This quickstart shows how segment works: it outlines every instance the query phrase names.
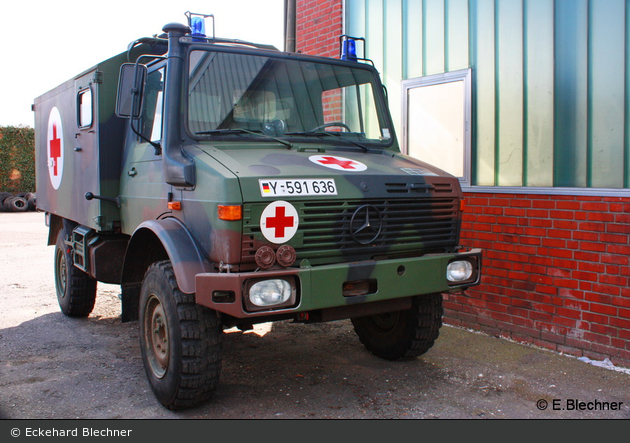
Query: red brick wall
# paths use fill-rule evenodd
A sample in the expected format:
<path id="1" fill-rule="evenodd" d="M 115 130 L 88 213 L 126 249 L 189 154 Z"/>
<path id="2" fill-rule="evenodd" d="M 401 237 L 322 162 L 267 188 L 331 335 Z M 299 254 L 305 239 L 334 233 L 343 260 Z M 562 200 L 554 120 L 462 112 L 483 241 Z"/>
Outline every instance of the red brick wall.
<path id="1" fill-rule="evenodd" d="M 466 194 L 466 212 L 462 229 L 462 243 L 468 246 L 484 248 L 484 274 L 481 285 L 468 291 L 466 296 L 459 294 L 447 296 L 445 304 L 445 321 L 451 324 L 481 330 L 492 334 L 530 343 L 573 355 L 585 355 L 594 359 L 610 358 L 614 363 L 626 366 L 630 363 L 630 198 L 583 196 L 497 194 Z"/>
<path id="2" fill-rule="evenodd" d="M 338 58 L 340 54 L 339 42 L 339 38 L 342 34 L 342 26 L 343 0 L 297 0 L 296 5 L 296 13 L 297 11 L 296 24 L 297 29 L 296 36 L 296 51 L 308 54 L 326 56 Z"/>

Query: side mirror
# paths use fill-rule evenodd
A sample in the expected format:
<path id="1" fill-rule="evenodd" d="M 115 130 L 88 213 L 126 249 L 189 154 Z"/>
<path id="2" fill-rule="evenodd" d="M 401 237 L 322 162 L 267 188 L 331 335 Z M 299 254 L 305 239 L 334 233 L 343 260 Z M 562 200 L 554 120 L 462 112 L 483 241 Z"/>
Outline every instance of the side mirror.
<path id="1" fill-rule="evenodd" d="M 116 116 L 126 118 L 136 118 L 140 117 L 142 111 L 144 88 L 147 76 L 147 69 L 145 65 L 130 63 L 121 64 L 116 106 Z"/>

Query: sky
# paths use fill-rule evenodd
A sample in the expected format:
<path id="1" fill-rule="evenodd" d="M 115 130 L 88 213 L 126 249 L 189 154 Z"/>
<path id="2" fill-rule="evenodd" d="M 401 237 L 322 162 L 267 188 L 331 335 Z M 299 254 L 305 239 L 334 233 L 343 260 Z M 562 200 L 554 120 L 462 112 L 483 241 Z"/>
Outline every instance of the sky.
<path id="1" fill-rule="evenodd" d="M 185 11 L 214 15 L 216 36 L 271 44 L 282 50 L 284 45 L 284 0 L 143 0 L 5 0 L 0 7 L 0 126 L 34 126 L 34 113 L 30 110 L 34 99 L 100 62 L 126 50 L 129 43 L 139 38 L 161 34 L 163 25 L 172 22 L 186 23 Z M 210 34 L 208 26 L 205 33 Z"/>

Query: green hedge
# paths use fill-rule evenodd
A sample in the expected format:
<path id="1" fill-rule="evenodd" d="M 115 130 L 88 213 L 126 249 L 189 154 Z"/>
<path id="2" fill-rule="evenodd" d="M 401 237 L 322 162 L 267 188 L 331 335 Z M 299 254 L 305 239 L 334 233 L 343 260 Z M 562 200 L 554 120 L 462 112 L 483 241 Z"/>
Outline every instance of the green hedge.
<path id="1" fill-rule="evenodd" d="M 34 129 L 29 127 L 0 126 L 0 192 L 9 192 L 14 194 L 22 192 L 35 192 L 36 183 L 35 174 L 35 166 Z"/>

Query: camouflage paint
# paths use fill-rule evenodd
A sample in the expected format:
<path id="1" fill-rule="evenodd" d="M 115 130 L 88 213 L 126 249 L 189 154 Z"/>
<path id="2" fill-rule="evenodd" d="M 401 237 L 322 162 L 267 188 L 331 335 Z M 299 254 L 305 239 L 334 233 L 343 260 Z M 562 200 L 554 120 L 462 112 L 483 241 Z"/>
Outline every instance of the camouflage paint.
<path id="1" fill-rule="evenodd" d="M 478 275 L 476 280 L 466 284 L 449 286 L 446 281 L 446 268 L 450 260 L 474 257 L 481 263 L 481 250 L 475 250 L 465 254 L 431 254 L 421 257 L 374 261 L 367 261 L 310 267 L 282 269 L 252 273 L 217 273 L 197 274 L 197 302 L 237 318 L 250 318 L 255 322 L 256 317 L 268 316 L 272 313 L 279 315 L 290 313 L 294 314 L 352 305 L 390 300 L 418 295 L 459 290 L 478 283 Z M 288 276 L 295 276 L 298 280 L 298 304 L 288 309 L 247 312 L 244 306 L 244 289 L 248 280 L 267 278 L 284 278 Z M 371 279 L 377 281 L 376 292 L 367 295 L 345 296 L 342 291 L 343 283 Z M 235 301 L 226 303 L 213 299 L 214 291 L 232 291 L 235 295 Z"/>
<path id="2" fill-rule="evenodd" d="M 457 179 L 424 163 L 401 154 L 385 106 L 380 115 L 386 118 L 391 143 L 364 152 L 361 148 L 331 140 L 314 138 L 294 142 L 292 147 L 257 136 L 194 140 L 182 123 L 185 105 L 180 103 L 185 80 L 173 81 L 173 72 L 181 79 L 188 64 L 170 60 L 187 54 L 191 40 L 171 37 L 167 76 L 164 116 L 164 145 L 161 152 L 129 131 L 129 121 L 114 116 L 119 67 L 128 59 L 126 52 L 102 63 L 35 100 L 38 205 L 41 209 L 94 230 L 98 234 L 100 247 L 111 238 L 115 243 L 114 252 L 106 272 L 98 272 L 103 254 L 98 253 L 89 265 L 92 275 L 120 276 L 122 285 L 136 285 L 143 271 L 120 255 L 142 258 L 142 240 L 150 231 L 170 258 L 180 287 L 186 293 L 196 292 L 198 302 L 238 318 L 267 316 L 274 311 L 245 312 L 242 290 L 247 279 L 293 275 L 297 283 L 297 306 L 275 311 L 279 316 L 397 299 L 417 295 L 463 289 L 478 282 L 481 260 L 479 250 L 472 253 L 478 263 L 477 275 L 465 284 L 448 286 L 445 274 L 448 261 L 465 255 L 457 253 L 461 215 L 459 208 L 462 195 Z M 296 249 L 297 261 L 288 269 L 276 265 L 268 271 L 258 271 L 253 255 L 260 246 L 281 247 L 264 236 L 260 228 L 263 211 L 275 200 L 287 201 L 298 212 L 299 230 L 285 243 Z M 63 123 L 64 173 L 59 189 L 54 189 L 48 177 L 46 127 L 52 107 L 59 108 Z M 265 197 L 261 181 L 283 180 L 334 180 L 335 195 Z M 363 216 L 361 210 L 372 211 L 382 224 L 374 241 L 359 242 L 356 220 Z M 77 93 L 88 88 L 92 89 L 94 119 L 89 127 L 77 126 Z M 349 297 L 342 294 L 343 283 L 357 280 L 376 281 L 373 294 Z M 233 221 L 218 219 L 219 205 L 243 206 L 243 220 Z M 134 49 L 131 60 L 141 53 L 165 53 L 163 41 L 151 39 Z M 213 299 L 214 290 L 233 290 L 236 300 L 220 303 Z M 84 199 L 87 191 L 108 198 L 120 197 L 120 209 L 113 201 Z M 375 87 L 377 104 L 384 105 L 386 101 L 380 89 Z M 124 264 L 120 272 L 111 269 L 111 262 Z M 195 48 L 213 48 L 210 44 L 196 42 Z M 169 209 L 169 203 L 181 203 L 181 209 Z M 131 239 L 126 253 L 120 244 Z M 256 48 L 244 52 L 258 54 Z"/>
<path id="3" fill-rule="evenodd" d="M 86 192 L 113 198 L 119 196 L 121 158 L 123 151 L 125 121 L 115 116 L 115 109 L 120 65 L 128 60 L 125 52 L 100 63 L 34 100 L 35 122 L 36 184 L 39 209 L 71 220 L 100 232 L 113 232 L 118 230 L 121 218 L 120 212 L 115 203 L 103 200 L 85 200 Z M 52 108 L 59 109 L 63 126 L 64 169 L 60 186 L 56 189 L 50 185 L 48 174 L 48 151 L 46 131 L 48 119 Z M 88 126 L 80 127 L 78 119 L 78 93 L 89 88 L 92 94 L 92 123 Z M 150 49 L 144 45 L 133 51 L 135 55 Z"/>

